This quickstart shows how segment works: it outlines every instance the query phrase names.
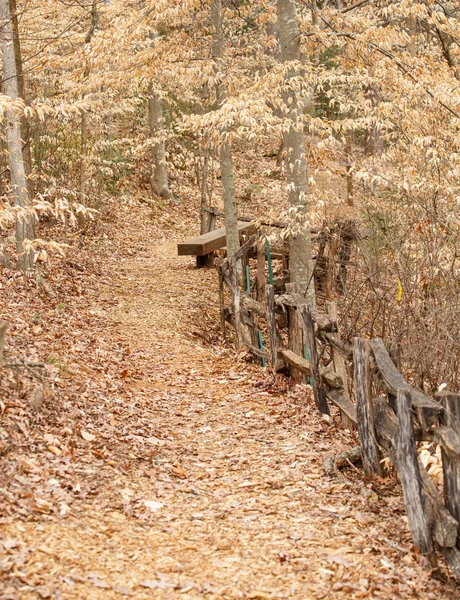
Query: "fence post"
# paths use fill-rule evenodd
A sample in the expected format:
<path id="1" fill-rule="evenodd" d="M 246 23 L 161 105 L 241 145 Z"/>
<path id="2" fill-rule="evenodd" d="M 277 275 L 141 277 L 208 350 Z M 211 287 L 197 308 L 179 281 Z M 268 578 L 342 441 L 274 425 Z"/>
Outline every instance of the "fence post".
<path id="1" fill-rule="evenodd" d="M 310 365 L 312 384 L 315 402 L 319 411 L 324 414 L 330 414 L 329 407 L 327 403 L 326 394 L 323 386 L 319 369 L 319 363 L 317 354 L 315 333 L 314 324 L 312 318 L 310 306 L 303 304 L 298 307 L 304 322 L 306 335 L 306 344 L 308 345 L 310 357 Z"/>
<path id="2" fill-rule="evenodd" d="M 369 352 L 369 346 L 366 340 L 359 338 L 354 338 L 353 345 L 355 398 L 357 414 L 358 431 L 362 454 L 363 467 L 366 475 L 370 476 L 375 475 L 381 475 L 380 456 L 375 434 L 374 418 L 372 402 L 370 391 Z"/>
<path id="3" fill-rule="evenodd" d="M 276 322 L 275 318 L 274 295 L 274 290 L 273 285 L 268 284 L 266 287 L 266 305 L 268 325 L 269 329 L 270 345 L 270 358 L 271 368 L 275 369 L 277 362 L 277 341 Z"/>
<path id="4" fill-rule="evenodd" d="M 229 259 L 230 278 L 232 289 L 232 293 L 233 307 L 235 322 L 235 329 L 236 331 L 238 348 L 242 347 L 241 319 L 240 310 L 240 289 L 238 281 L 236 267 L 236 263 L 235 259 Z"/>
<path id="5" fill-rule="evenodd" d="M 260 239 L 257 245 L 257 298 L 259 302 L 263 303 L 265 299 L 265 287 L 266 283 L 265 266 L 265 260 L 266 252 L 265 245 Z"/>
<path id="6" fill-rule="evenodd" d="M 222 333 L 225 340 L 226 338 L 226 323 L 224 309 L 225 311 L 224 288 L 224 281 L 223 268 L 221 264 L 218 269 L 219 281 L 219 291 L 220 313 L 220 320 Z"/>
<path id="7" fill-rule="evenodd" d="M 442 449 L 442 460 L 444 476 L 444 496 L 445 506 L 456 520 L 460 523 L 460 465 L 450 459 L 446 452 Z M 453 429 L 456 434 L 460 435 L 460 395 L 445 391 L 435 393 L 435 399 L 439 401 L 445 409 L 441 416 L 441 424 Z"/>
<path id="8" fill-rule="evenodd" d="M 423 555 L 425 555 L 433 566 L 436 564 L 433 543 L 426 516 L 422 493 L 422 482 L 416 447 L 413 427 L 411 406 L 412 402 L 410 390 L 399 388 L 397 392 L 398 426 L 396 437 L 396 451 L 397 463 L 402 485 L 404 500 L 409 526 L 414 543 Z"/>
<path id="9" fill-rule="evenodd" d="M 332 354 L 334 369 L 342 379 L 344 387 L 343 393 L 346 398 L 350 398 L 350 394 L 348 382 L 348 377 L 346 365 L 344 357 L 336 347 L 332 344 Z M 332 322 L 338 323 L 337 306 L 336 301 L 326 301 L 325 306 L 327 314 Z M 340 332 L 337 325 L 337 337 L 340 338 Z"/>

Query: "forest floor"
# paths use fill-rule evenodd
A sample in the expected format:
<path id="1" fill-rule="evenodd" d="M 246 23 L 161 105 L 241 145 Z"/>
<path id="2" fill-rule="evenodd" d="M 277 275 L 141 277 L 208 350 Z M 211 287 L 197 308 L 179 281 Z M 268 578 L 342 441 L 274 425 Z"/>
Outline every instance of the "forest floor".
<path id="1" fill-rule="evenodd" d="M 176 257 L 175 239 L 184 234 L 180 227 L 171 227 L 169 237 L 155 233 L 147 206 L 125 209 L 122 233 L 114 226 L 104 239 L 109 251 L 74 267 L 81 278 L 73 295 L 37 312 L 35 296 L 24 302 L 23 320 L 10 333 L 16 349 L 36 338 L 36 356 L 48 355 L 47 377 L 52 383 L 38 402 L 35 385 L 19 394 L 17 375 L 11 375 L 10 397 L 3 397 L 3 419 L 0 423 L 0 463 L 0 599 L 63 599 L 162 598 L 256 599 L 457 598 L 458 591 L 445 574 L 438 580 L 420 565 L 412 548 L 399 485 L 395 479 L 367 482 L 359 469 L 346 469 L 343 480 L 327 476 L 321 467 L 326 456 L 356 445 L 356 435 L 340 427 L 337 419 L 325 420 L 315 412 L 309 387 L 289 385 L 282 377 L 274 377 L 222 342 L 218 329 L 217 278 L 215 270 L 195 270 L 192 257 Z M 18 285 L 11 274 L 11 287 Z"/>

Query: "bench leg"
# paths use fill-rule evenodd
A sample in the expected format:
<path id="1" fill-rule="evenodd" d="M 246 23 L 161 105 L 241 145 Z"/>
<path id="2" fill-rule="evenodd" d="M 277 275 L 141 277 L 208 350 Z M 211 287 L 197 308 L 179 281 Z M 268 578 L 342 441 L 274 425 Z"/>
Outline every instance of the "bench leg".
<path id="1" fill-rule="evenodd" d="M 199 268 L 211 268 L 213 267 L 214 257 L 214 253 L 204 255 L 200 256 L 196 256 L 196 267 Z"/>

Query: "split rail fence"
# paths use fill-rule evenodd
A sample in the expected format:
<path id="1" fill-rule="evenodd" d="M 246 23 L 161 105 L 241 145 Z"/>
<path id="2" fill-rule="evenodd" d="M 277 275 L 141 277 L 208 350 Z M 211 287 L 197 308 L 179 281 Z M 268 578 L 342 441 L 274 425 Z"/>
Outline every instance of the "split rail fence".
<path id="1" fill-rule="evenodd" d="M 288 369 L 297 382 L 309 378 L 317 408 L 321 413 L 330 414 L 330 405 L 337 406 L 345 426 L 358 428 L 362 464 L 366 476 L 382 476 L 382 458 L 388 456 L 400 475 L 409 527 L 415 545 L 431 567 L 436 566 L 436 549 L 445 556 L 455 576 L 460 580 L 460 395 L 444 391 L 436 394 L 433 400 L 412 387 L 399 372 L 396 359 L 390 355 L 381 339 L 354 338 L 352 346 L 342 342 L 339 335 L 336 303 L 325 302 L 325 312 L 313 309 L 298 291 L 295 284 L 273 279 L 271 258 L 287 259 L 284 250 L 274 253 L 257 236 L 253 236 L 241 247 L 235 258 L 222 260 L 218 266 L 221 326 L 225 336 L 228 322 L 234 327 L 239 347 L 245 346 L 265 365 L 275 372 Z M 422 441 L 432 442 L 441 446 L 444 478 L 443 490 L 439 491 L 418 458 L 417 444 Z M 238 274 L 246 275 L 246 285 L 242 287 Z M 268 262 L 268 284 L 266 262 Z"/>

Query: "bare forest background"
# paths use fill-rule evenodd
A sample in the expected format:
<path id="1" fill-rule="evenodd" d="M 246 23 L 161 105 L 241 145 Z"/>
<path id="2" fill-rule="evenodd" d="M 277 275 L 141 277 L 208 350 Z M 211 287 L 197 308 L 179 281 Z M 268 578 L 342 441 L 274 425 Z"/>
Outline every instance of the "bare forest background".
<path id="1" fill-rule="evenodd" d="M 433 579 L 417 565 L 397 478 L 377 476 L 369 484 L 350 463 L 349 445 L 356 445 L 356 431 L 338 425 L 337 413 L 320 415 L 306 401 L 306 370 L 290 379 L 275 373 L 277 332 L 291 328 L 294 310 L 286 284 L 317 314 L 333 307 L 334 334 L 322 330 L 323 350 L 331 340 L 337 345 L 317 358 L 325 372 L 337 349 L 345 351 L 350 376 L 353 338 L 382 338 L 405 381 L 431 398 L 439 392 L 459 393 L 460 377 L 460 5 L 453 0 L 0 0 L 2 87 L 0 98 L 0 509 L 2 573 L 11 597 L 55 597 L 78 598 L 80 583 L 89 599 L 104 589 L 108 599 L 135 588 L 137 595 L 202 593 L 214 598 L 316 597 L 373 597 L 374 583 L 381 597 L 457 597 L 446 566 Z M 250 286 L 241 267 L 239 220 L 259 230 L 247 249 L 266 281 L 272 321 L 275 293 L 284 292 L 270 331 L 253 331 L 269 340 L 271 355 L 253 335 L 253 357 L 232 333 L 224 340 L 219 323 L 218 273 L 222 291 L 229 280 L 239 308 L 241 287 Z M 227 247 L 211 259 L 219 269 L 196 269 L 192 259 L 177 256 L 176 242 L 225 226 Z M 443 469 L 439 444 L 418 438 L 418 456 L 440 490 Z M 120 556 L 107 552 L 117 568 L 93 573 L 94 556 L 105 556 L 101 541 L 112 526 Z M 349 480 L 323 471 L 323 454 L 332 448 L 343 460 Z M 284 515 L 296 514 L 296 532 L 271 544 Z M 223 581 L 209 582 L 211 561 L 236 548 L 240 552 L 216 568 Z M 261 312 L 265 292 L 253 277 L 251 306 Z M 279 587 L 278 595 L 255 589 L 255 574 Z M 186 565 L 172 566 L 164 549 L 171 542 Z M 308 360 L 301 342 L 296 364 L 291 355 L 291 375 Z M 158 550 L 159 571 L 152 580 L 150 544 Z M 297 556 L 298 546 L 318 533 L 322 540 Z M 34 545 L 40 537 L 45 558 L 37 563 Z M 376 472 L 388 474 L 388 458 L 376 463 Z M 246 515 L 263 501 L 268 506 L 255 517 Z M 69 576 L 60 551 L 78 571 Z M 143 534 L 157 538 L 132 542 L 146 523 Z M 194 528 L 192 549 L 182 533 Z M 189 567 L 193 583 L 178 580 Z M 314 346 L 315 328 L 310 312 L 311 338 Z M 255 567 L 244 558 L 249 547 Z M 272 249 L 274 274 L 266 255 Z"/>
<path id="2" fill-rule="evenodd" d="M 117 219 L 117 205 L 145 201 L 160 215 L 171 204 L 193 209 L 205 229 L 208 206 L 222 206 L 230 228 L 238 213 L 286 222 L 294 250 L 291 269 L 303 271 L 306 282 L 313 267 L 310 248 L 303 248 L 306 228 L 333 224 L 336 218 L 350 218 L 358 230 L 359 248 L 341 302 L 345 338 L 361 335 L 380 336 L 399 347 L 405 367 L 420 386 L 435 390 L 442 384 L 458 385 L 459 355 L 458 215 L 460 198 L 459 183 L 459 10 L 454 2 L 282 2 L 176 2 L 74 2 L 2 2 L 2 41 L 4 84 L 1 106 L 4 120 L 0 181 L 3 266 L 10 269 L 16 263 L 32 273 L 37 284 L 52 294 L 54 271 L 65 252 L 66 236 L 78 230 L 82 236 L 93 235 L 106 217 Z M 245 171 L 245 157 L 254 157 L 249 175 Z M 237 251 L 238 239 L 229 240 L 229 253 Z M 49 232 L 49 222 L 61 224 Z"/>

